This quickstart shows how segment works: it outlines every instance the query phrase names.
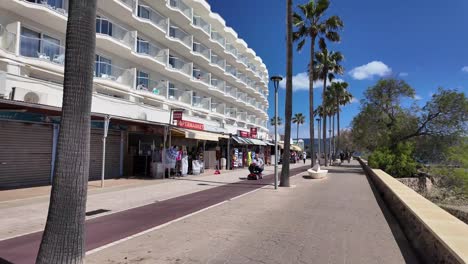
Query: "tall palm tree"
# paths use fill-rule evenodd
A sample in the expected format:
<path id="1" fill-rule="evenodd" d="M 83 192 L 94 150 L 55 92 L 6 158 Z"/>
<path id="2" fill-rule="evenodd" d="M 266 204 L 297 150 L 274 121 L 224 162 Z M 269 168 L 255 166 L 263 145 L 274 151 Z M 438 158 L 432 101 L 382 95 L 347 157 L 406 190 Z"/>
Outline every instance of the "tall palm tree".
<path id="1" fill-rule="evenodd" d="M 322 105 L 326 105 L 326 94 L 327 80 L 331 81 L 335 78 L 335 74 L 343 74 L 344 70 L 340 63 L 344 58 L 342 54 L 338 52 L 329 51 L 326 46 L 325 39 L 321 38 L 319 41 L 319 45 L 321 49 L 321 51 L 315 54 L 315 66 L 314 71 L 317 75 L 317 79 L 323 80 Z M 326 117 L 323 121 L 323 138 L 324 146 L 326 143 Z M 325 162 L 327 165 L 327 156 L 325 156 Z"/>
<path id="2" fill-rule="evenodd" d="M 344 82 L 335 82 L 337 83 L 332 83 L 333 89 L 335 93 L 336 102 L 337 114 L 337 134 L 338 132 L 337 139 L 337 150 L 340 150 L 340 106 L 343 105 L 343 106 L 349 103 L 350 103 L 353 98 L 352 94 L 348 91 L 348 83 Z"/>
<path id="3" fill-rule="evenodd" d="M 70 0 L 69 5 L 66 40 L 62 114 L 57 147 L 57 155 L 51 193 L 47 220 L 36 262 L 41 264 L 46 263 L 83 263 L 85 255 L 84 233 L 88 178 L 89 174 L 90 146 L 91 108 L 93 84 L 93 70 L 95 58 L 95 38 L 96 0 Z"/>
<path id="4" fill-rule="evenodd" d="M 294 25 L 297 29 L 294 33 L 294 40 L 299 42 L 297 46 L 297 50 L 302 50 L 307 38 L 310 38 L 310 52 L 309 75 L 309 116 L 313 116 L 314 107 L 313 103 L 314 99 L 313 89 L 315 80 L 317 79 L 314 75 L 314 60 L 316 39 L 321 36 L 326 38 L 330 41 L 337 42 L 341 39 L 337 31 L 343 27 L 343 21 L 337 16 L 332 16 L 328 18 L 325 18 L 325 13 L 329 7 L 331 1 L 327 0 L 310 0 L 307 4 L 297 6 L 301 10 L 301 14 L 294 13 L 293 17 Z M 314 122 L 310 122 L 310 147 L 311 153 L 314 153 L 314 140 L 315 136 L 314 129 Z M 315 166 L 315 159 L 312 159 L 311 167 Z"/>
<path id="5" fill-rule="evenodd" d="M 270 124 L 271 126 L 275 126 L 277 124 L 279 126 L 280 126 L 282 125 L 282 121 L 281 117 L 276 118 L 276 116 L 272 117 L 270 120 Z"/>
<path id="6" fill-rule="evenodd" d="M 283 159 L 282 157 L 283 162 L 281 174 L 280 186 L 285 187 L 290 187 L 289 177 L 290 169 L 289 171 L 290 151 L 291 125 L 292 111 L 292 84 L 293 62 L 293 30 L 292 17 L 293 13 L 292 8 L 292 0 L 287 0 L 287 11 L 286 15 L 287 21 L 287 28 L 286 30 L 287 34 L 286 39 L 287 45 L 287 52 L 286 57 L 287 61 L 286 74 L 286 87 L 285 110 L 285 133 Z"/>
<path id="7" fill-rule="evenodd" d="M 329 131 L 330 132 L 329 146 L 330 164 L 334 153 L 332 145 L 334 146 L 334 136 L 331 136 L 335 134 L 334 127 L 334 117 L 336 113 L 337 109 L 336 105 L 335 104 L 335 93 L 334 86 L 328 86 L 325 93 L 325 107 L 326 115 L 328 116 L 330 125 Z"/>
<path id="8" fill-rule="evenodd" d="M 302 123 L 303 125 L 305 121 L 305 116 L 301 113 L 296 113 L 292 119 L 292 122 L 296 124 L 297 124 L 297 135 L 296 139 L 298 143 L 299 137 L 299 127 Z"/>

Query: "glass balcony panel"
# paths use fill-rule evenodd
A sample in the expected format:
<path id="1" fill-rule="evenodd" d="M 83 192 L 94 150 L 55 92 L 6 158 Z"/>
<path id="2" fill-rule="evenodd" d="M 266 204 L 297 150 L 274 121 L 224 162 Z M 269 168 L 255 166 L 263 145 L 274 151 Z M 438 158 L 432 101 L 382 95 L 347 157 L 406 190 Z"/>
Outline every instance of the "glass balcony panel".
<path id="1" fill-rule="evenodd" d="M 193 48 L 192 47 L 192 36 L 187 33 L 178 27 L 171 25 L 169 29 L 169 37 L 176 39 L 182 42 L 189 47 Z"/>
<path id="2" fill-rule="evenodd" d="M 106 80 L 110 80 L 121 84 L 130 86 L 133 81 L 134 83 L 134 77 L 130 70 L 128 69 L 124 69 L 106 62 L 100 61 L 96 61 L 95 63 L 94 74 L 95 78 L 105 79 Z"/>
<path id="3" fill-rule="evenodd" d="M 49 61 L 53 63 L 63 65 L 65 61 L 65 47 L 58 44 L 60 41 L 43 35 L 45 38 L 39 38 L 22 35 L 20 37 L 20 55 L 27 57 L 37 58 L 42 60 Z"/>
<path id="4" fill-rule="evenodd" d="M 188 104 L 190 105 L 192 101 L 192 91 L 188 91 L 182 88 L 180 88 L 173 86 L 170 84 L 168 91 L 168 99 L 172 101 L 175 101 L 183 103 Z"/>
<path id="5" fill-rule="evenodd" d="M 174 56 L 169 56 L 169 67 L 170 67 L 177 70 L 182 72 L 188 75 L 190 75 L 190 63 L 186 62 L 181 59 Z"/>
<path id="6" fill-rule="evenodd" d="M 225 90 L 225 81 L 220 81 L 222 80 L 212 78 L 211 81 L 211 85 L 220 91 L 224 92 Z"/>
<path id="7" fill-rule="evenodd" d="M 211 60 L 212 63 L 218 66 L 224 70 L 226 66 L 226 61 L 219 56 L 215 54 L 212 53 Z"/>
<path id="8" fill-rule="evenodd" d="M 126 45 L 127 46 L 132 47 L 134 42 L 134 33 L 129 31 L 118 25 L 105 18 L 100 17 L 96 17 L 96 33 L 98 34 L 107 35 Z"/>
<path id="9" fill-rule="evenodd" d="M 181 0 L 169 0 L 169 3 L 171 7 L 179 10 L 187 16 L 188 18 L 192 19 L 192 9 Z"/>
<path id="10" fill-rule="evenodd" d="M 235 77 L 237 77 L 237 69 L 231 65 L 227 64 L 225 68 L 225 71 Z"/>
<path id="11" fill-rule="evenodd" d="M 192 102 L 192 106 L 198 108 L 208 110 L 210 110 L 211 102 L 211 98 L 208 98 L 200 96 L 193 96 Z"/>
<path id="12" fill-rule="evenodd" d="M 237 109 L 235 108 L 225 108 L 225 116 L 232 118 L 237 118 Z"/>
<path id="13" fill-rule="evenodd" d="M 139 78 L 137 80 L 137 84 L 135 87 L 136 90 L 144 91 L 152 94 L 161 96 L 165 98 L 167 97 L 167 85 L 165 81 L 157 81 L 149 79 Z"/>
<path id="14" fill-rule="evenodd" d="M 133 8 L 135 1 L 133 0 L 120 0 L 120 2 L 121 2 L 128 7 L 133 9 Z"/>
<path id="15" fill-rule="evenodd" d="M 227 43 L 226 46 L 226 50 L 230 53 L 236 57 L 238 56 L 238 52 L 236 48 L 230 43 Z"/>
<path id="16" fill-rule="evenodd" d="M 215 41 L 217 42 L 224 47 L 225 45 L 225 38 L 221 36 L 218 32 L 214 31 L 212 31 L 211 34 L 211 38 Z"/>
<path id="17" fill-rule="evenodd" d="M 237 99 L 237 89 L 230 86 L 226 86 L 226 94 L 232 97 Z"/>
<path id="18" fill-rule="evenodd" d="M 167 31 L 168 19 L 147 5 L 139 4 L 138 9 L 137 15 L 141 18 L 147 20 L 151 23 L 165 32 Z"/>
<path id="19" fill-rule="evenodd" d="M 205 57 L 205 58 L 209 60 L 210 58 L 210 49 L 206 47 L 206 46 L 202 44 L 197 42 L 193 42 L 193 51 L 196 53 L 200 54 Z"/>
<path id="20" fill-rule="evenodd" d="M 192 75 L 194 79 L 194 80 L 201 81 L 208 84 L 210 83 L 210 73 L 209 73 L 198 68 L 195 68 L 194 66 Z"/>
<path id="21" fill-rule="evenodd" d="M 195 15 L 193 17 L 193 25 L 200 28 L 208 34 L 210 34 L 211 28 L 210 24 L 208 23 L 199 16 Z"/>
<path id="22" fill-rule="evenodd" d="M 166 49 L 162 49 L 162 48 L 148 41 L 138 38 L 137 43 L 137 53 L 149 56 L 164 64 L 166 64 L 167 63 L 168 53 Z"/>
<path id="23" fill-rule="evenodd" d="M 14 53 L 16 52 L 16 34 L 8 31 L 8 30 L 1 25 L 0 26 L 0 48 L 9 52 Z"/>
<path id="24" fill-rule="evenodd" d="M 68 14 L 67 8 L 66 10 L 65 7 L 68 6 L 68 0 L 26 0 L 27 2 L 36 3 L 36 4 L 44 6 L 53 11 L 63 15 L 65 16 L 69 15 Z"/>
<path id="25" fill-rule="evenodd" d="M 211 112 L 216 113 L 223 115 L 225 114 L 225 104 L 216 102 L 214 102 L 212 100 L 211 105 Z"/>

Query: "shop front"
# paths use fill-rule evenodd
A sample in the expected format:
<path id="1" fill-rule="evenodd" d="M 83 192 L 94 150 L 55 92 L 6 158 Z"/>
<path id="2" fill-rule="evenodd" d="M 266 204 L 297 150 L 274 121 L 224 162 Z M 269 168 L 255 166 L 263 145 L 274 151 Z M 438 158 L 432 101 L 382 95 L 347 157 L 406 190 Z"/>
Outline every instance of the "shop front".
<path id="1" fill-rule="evenodd" d="M 251 162 L 255 159 L 257 155 L 267 164 L 268 159 L 269 151 L 267 147 L 267 143 L 263 141 L 256 138 L 256 129 L 251 129 L 251 132 L 239 130 L 237 134 L 232 136 L 233 142 L 233 148 L 231 152 L 231 164 L 232 168 L 241 168 L 249 166 Z"/>

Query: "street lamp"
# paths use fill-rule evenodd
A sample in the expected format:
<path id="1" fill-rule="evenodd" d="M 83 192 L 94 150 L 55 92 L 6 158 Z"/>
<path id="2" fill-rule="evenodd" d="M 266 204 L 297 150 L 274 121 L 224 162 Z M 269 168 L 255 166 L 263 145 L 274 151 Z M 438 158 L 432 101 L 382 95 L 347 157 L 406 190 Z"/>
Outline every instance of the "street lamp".
<path id="1" fill-rule="evenodd" d="M 331 139 L 332 131 L 333 130 L 329 129 L 329 163 L 331 167 L 332 163 L 332 141 Z"/>
<path id="2" fill-rule="evenodd" d="M 278 140 L 277 136 L 278 116 L 278 94 L 279 82 L 283 80 L 284 79 L 280 76 L 273 76 L 269 79 L 273 82 L 275 90 L 275 116 L 274 114 L 275 122 L 275 166 L 274 171 L 275 175 L 274 182 L 274 188 L 277 189 L 278 187 Z"/>
<path id="3" fill-rule="evenodd" d="M 320 158 L 321 154 L 320 145 L 320 138 L 321 124 L 321 120 L 320 118 L 316 118 L 316 119 L 318 126 L 318 156 L 319 157 L 316 156 L 312 158 L 317 159 L 318 157 L 318 160 L 319 166 L 320 164 Z M 314 141 L 315 141 L 315 138 L 310 139 Z M 312 143 L 315 144 L 315 142 Z M 314 155 L 314 153 L 311 154 Z"/>

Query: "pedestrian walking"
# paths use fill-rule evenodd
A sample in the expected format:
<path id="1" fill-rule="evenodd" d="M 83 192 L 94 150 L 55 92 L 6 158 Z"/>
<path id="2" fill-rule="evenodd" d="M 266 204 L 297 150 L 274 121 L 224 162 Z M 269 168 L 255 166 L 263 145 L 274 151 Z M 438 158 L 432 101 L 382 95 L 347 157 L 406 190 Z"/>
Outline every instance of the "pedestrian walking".
<path id="1" fill-rule="evenodd" d="M 307 153 L 304 151 L 302 157 L 303 155 L 302 159 L 303 157 L 303 161 L 305 165 Z"/>
<path id="2" fill-rule="evenodd" d="M 341 163 L 343 163 L 345 158 L 345 154 L 342 152 L 341 151 L 340 156 Z"/>
<path id="3" fill-rule="evenodd" d="M 351 158 L 351 153 L 349 152 L 347 152 L 347 154 L 348 158 L 347 156 L 348 163 L 349 165 Z"/>

